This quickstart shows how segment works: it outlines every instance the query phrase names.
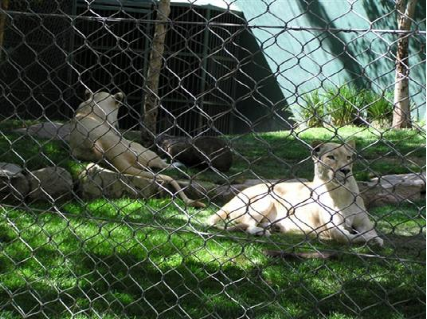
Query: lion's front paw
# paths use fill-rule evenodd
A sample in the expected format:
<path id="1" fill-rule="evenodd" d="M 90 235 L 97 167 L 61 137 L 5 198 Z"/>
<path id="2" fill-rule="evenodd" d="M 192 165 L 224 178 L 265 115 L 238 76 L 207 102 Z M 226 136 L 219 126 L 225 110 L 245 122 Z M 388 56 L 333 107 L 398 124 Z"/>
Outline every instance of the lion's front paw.
<path id="1" fill-rule="evenodd" d="M 377 237 L 372 238 L 369 242 L 370 244 L 375 245 L 381 247 L 383 247 L 384 243 L 384 240 L 381 238 L 377 236 Z"/>
<path id="2" fill-rule="evenodd" d="M 259 227 L 253 226 L 249 227 L 248 227 L 246 231 L 250 234 L 253 235 L 257 236 L 261 236 L 270 237 L 271 235 L 271 234 L 267 229 Z"/>

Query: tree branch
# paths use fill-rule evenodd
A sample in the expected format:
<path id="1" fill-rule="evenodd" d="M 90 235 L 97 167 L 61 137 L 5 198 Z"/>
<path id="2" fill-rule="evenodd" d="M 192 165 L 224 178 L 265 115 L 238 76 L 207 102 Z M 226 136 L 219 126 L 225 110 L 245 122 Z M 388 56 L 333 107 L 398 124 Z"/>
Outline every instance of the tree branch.
<path id="1" fill-rule="evenodd" d="M 157 9 L 157 15 L 154 35 L 153 38 L 149 64 L 145 86 L 146 87 L 143 111 L 143 123 L 141 135 L 142 139 L 142 144 L 146 147 L 151 147 L 153 144 L 156 132 L 157 119 L 158 115 L 158 109 L 160 101 L 158 94 L 159 80 L 162 67 L 163 57 L 165 46 L 165 41 L 167 30 L 167 23 L 170 12 L 170 0 L 160 0 Z"/>

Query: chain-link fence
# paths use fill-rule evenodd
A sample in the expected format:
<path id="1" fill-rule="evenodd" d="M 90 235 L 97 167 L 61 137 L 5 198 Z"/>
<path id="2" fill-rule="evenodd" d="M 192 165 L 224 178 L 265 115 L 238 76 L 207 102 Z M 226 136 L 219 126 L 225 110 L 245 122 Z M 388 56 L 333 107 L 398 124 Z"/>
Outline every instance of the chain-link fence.
<path id="1" fill-rule="evenodd" d="M 425 157 L 426 58 L 425 1 L 322 0 L 159 0 L 0 0 L 0 318 L 94 318 L 417 318 L 425 317 Z M 155 108 L 146 107 L 151 98 Z"/>

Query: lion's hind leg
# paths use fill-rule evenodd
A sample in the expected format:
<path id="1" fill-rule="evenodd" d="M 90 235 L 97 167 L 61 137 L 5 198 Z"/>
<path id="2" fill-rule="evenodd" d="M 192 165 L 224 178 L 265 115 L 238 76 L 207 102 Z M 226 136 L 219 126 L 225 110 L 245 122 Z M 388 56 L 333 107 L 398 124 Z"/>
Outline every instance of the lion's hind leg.
<path id="1" fill-rule="evenodd" d="M 215 226 L 218 222 L 223 221 L 225 222 L 225 229 L 229 231 L 245 231 L 252 235 L 262 235 L 269 236 L 270 232 L 263 227 L 259 227 L 261 222 L 266 220 L 270 214 L 274 206 L 271 199 L 271 196 L 266 195 L 256 196 L 252 198 L 244 191 L 239 194 L 208 219 L 208 224 L 211 226 Z"/>
<path id="2" fill-rule="evenodd" d="M 287 216 L 282 218 L 278 221 L 277 221 L 276 225 L 280 230 L 280 232 L 285 233 L 303 234 L 309 236 L 317 235 L 317 228 L 305 218 L 301 218 L 298 214 L 288 214 Z"/>
<path id="3" fill-rule="evenodd" d="M 169 176 L 152 172 L 148 168 L 144 171 L 136 161 L 134 155 L 129 152 L 126 153 L 123 153 L 116 157 L 111 160 L 113 165 L 122 173 L 131 175 L 143 178 L 157 183 L 162 185 L 163 183 L 169 184 L 174 188 L 180 198 L 189 206 L 203 208 L 207 206 L 199 201 L 189 199 L 181 187 L 176 180 Z"/>

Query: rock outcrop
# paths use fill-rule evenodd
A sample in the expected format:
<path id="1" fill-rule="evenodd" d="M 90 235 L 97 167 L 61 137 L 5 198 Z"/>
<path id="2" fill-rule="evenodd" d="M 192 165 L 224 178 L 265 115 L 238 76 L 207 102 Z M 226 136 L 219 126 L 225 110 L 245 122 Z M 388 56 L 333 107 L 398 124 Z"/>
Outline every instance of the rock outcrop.
<path id="1" fill-rule="evenodd" d="M 0 198 L 5 201 L 23 201 L 28 193 L 30 189 L 29 183 L 27 177 L 23 173 L 23 169 L 19 166 L 15 164 L 7 163 L 0 162 Z"/>
<path id="2" fill-rule="evenodd" d="M 59 167 L 47 167 L 42 169 L 31 171 L 28 175 L 28 181 L 30 186 L 30 190 L 28 194 L 29 201 L 47 201 L 51 202 L 65 200 L 73 198 L 73 180 L 71 174 L 66 169 Z"/>

